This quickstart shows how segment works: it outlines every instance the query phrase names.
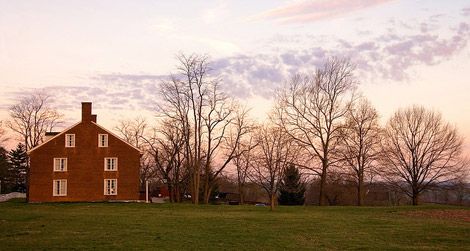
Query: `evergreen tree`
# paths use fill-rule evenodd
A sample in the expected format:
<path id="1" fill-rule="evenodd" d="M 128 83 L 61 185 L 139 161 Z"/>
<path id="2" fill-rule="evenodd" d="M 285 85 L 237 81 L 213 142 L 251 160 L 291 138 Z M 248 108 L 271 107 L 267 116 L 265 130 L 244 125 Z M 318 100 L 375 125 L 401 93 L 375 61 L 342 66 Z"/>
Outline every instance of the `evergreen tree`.
<path id="1" fill-rule="evenodd" d="M 10 192 L 9 176 L 9 172 L 10 166 L 8 159 L 8 152 L 5 148 L 1 147 L 0 148 L 0 193 L 6 193 Z"/>
<path id="2" fill-rule="evenodd" d="M 284 173 L 281 183 L 280 188 L 280 195 L 278 201 L 280 205 L 303 205 L 305 199 L 304 196 L 305 190 L 305 186 L 301 179 L 301 175 L 298 169 L 295 165 L 291 164 L 287 168 Z"/>
<path id="3" fill-rule="evenodd" d="M 13 191 L 24 192 L 26 191 L 26 178 L 28 163 L 28 158 L 25 146 L 20 143 L 16 148 L 11 150 L 8 154 L 9 162 L 10 166 L 9 171 L 9 182 L 11 185 Z"/>

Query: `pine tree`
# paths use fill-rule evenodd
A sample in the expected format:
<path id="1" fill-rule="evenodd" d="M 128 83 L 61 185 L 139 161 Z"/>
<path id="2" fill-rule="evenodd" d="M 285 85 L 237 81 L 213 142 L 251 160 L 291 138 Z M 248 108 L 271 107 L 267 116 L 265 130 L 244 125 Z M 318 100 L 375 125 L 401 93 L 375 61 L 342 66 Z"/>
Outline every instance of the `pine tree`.
<path id="1" fill-rule="evenodd" d="M 11 185 L 13 191 L 26 192 L 26 178 L 28 163 L 27 164 L 28 158 L 26 149 L 24 145 L 20 143 L 16 148 L 11 150 L 8 154 L 9 161 L 10 165 L 9 172 L 9 182 Z"/>
<path id="2" fill-rule="evenodd" d="M 0 148 L 0 193 L 6 193 L 10 192 L 10 187 L 8 183 L 10 165 L 8 159 L 8 155 L 7 157 L 8 152 L 5 148 L 1 147 Z"/>
<path id="3" fill-rule="evenodd" d="M 285 171 L 280 187 L 280 195 L 278 201 L 280 205 L 303 205 L 305 199 L 304 196 L 305 190 L 305 186 L 301 179 L 301 175 L 298 169 L 295 165 L 291 164 Z"/>

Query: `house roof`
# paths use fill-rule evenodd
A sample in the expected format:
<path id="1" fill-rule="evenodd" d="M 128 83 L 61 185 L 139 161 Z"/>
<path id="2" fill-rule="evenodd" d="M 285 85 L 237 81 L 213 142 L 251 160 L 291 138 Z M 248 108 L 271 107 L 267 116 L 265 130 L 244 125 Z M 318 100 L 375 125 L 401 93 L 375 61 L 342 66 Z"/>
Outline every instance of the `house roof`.
<path id="1" fill-rule="evenodd" d="M 117 138 L 129 146 L 135 149 L 140 153 L 143 154 L 143 152 L 138 148 L 132 145 L 115 134 L 107 129 L 92 121 L 91 123 L 94 124 L 103 130 Z"/>
<path id="2" fill-rule="evenodd" d="M 29 154 L 35 150 L 46 144 L 52 140 L 58 137 L 66 132 L 70 130 L 82 122 L 78 122 L 67 128 L 61 132 L 52 137 L 40 144 L 34 147 L 27 152 Z"/>
<path id="3" fill-rule="evenodd" d="M 29 154 L 35 150 L 41 147 L 54 139 L 64 134 L 68 131 L 72 129 L 81 123 L 82 122 L 78 122 L 67 128 L 61 132 L 52 137 L 41 144 L 36 146 L 28 151 L 27 153 Z M 134 146 L 130 144 L 124 140 L 120 137 L 103 127 L 96 123 L 92 121 L 91 123 L 95 125 L 118 139 L 124 143 L 138 151 L 140 154 L 144 154 L 143 153 L 141 150 Z"/>

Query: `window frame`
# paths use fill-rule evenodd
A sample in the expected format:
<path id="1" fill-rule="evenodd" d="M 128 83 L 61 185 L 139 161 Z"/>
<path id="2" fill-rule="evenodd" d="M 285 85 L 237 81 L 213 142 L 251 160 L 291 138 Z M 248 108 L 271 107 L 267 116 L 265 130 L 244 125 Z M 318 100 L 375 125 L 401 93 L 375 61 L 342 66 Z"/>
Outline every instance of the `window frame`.
<path id="1" fill-rule="evenodd" d="M 117 171 L 118 169 L 118 158 L 116 157 L 105 157 L 104 160 L 104 171 Z M 108 166 L 108 160 L 115 160 L 114 163 L 114 167 L 113 169 L 109 169 Z"/>
<path id="2" fill-rule="evenodd" d="M 62 197 L 67 196 L 67 179 L 54 179 L 53 182 L 53 196 L 56 197 Z M 56 192 L 56 183 L 59 182 L 59 190 L 57 194 Z M 60 193 L 63 192 L 65 193 Z"/>
<path id="3" fill-rule="evenodd" d="M 118 180 L 116 179 L 104 179 L 104 195 L 109 196 L 116 196 L 118 193 Z M 114 194 L 113 191 L 111 189 L 113 182 L 114 180 Z M 108 182 L 110 186 L 109 193 L 108 192 Z"/>
<path id="4" fill-rule="evenodd" d="M 108 134 L 98 134 L 98 147 L 108 147 L 109 143 L 109 138 Z M 103 145 L 100 143 L 102 143 L 102 139 L 100 138 L 103 136 L 105 140 Z"/>
<path id="5" fill-rule="evenodd" d="M 75 147 L 76 139 L 75 134 L 65 134 L 65 146 L 66 148 L 70 148 Z M 68 145 L 69 140 L 68 139 L 69 136 L 72 136 L 72 140 L 73 138 L 72 143 L 74 144 Z"/>
<path id="6" fill-rule="evenodd" d="M 53 158 L 53 171 L 56 172 L 67 172 L 68 160 L 67 158 L 60 157 L 58 158 Z M 59 167 L 62 163 L 60 162 L 61 160 L 65 160 L 64 163 L 64 168 L 62 169 L 56 169 L 56 161 L 60 161 L 59 162 Z"/>

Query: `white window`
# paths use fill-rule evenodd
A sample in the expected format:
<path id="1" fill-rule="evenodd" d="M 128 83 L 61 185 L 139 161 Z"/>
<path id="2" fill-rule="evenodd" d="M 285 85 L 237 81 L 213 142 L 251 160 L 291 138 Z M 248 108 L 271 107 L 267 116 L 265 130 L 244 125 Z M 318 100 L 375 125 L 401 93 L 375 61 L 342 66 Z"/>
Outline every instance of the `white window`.
<path id="1" fill-rule="evenodd" d="M 101 147 L 108 147 L 108 134 L 99 134 L 98 137 L 98 146 Z"/>
<path id="2" fill-rule="evenodd" d="M 104 179 L 104 195 L 117 195 L 117 179 Z"/>
<path id="3" fill-rule="evenodd" d="M 104 170 L 107 171 L 116 171 L 118 167 L 118 158 L 114 157 L 110 158 L 104 158 Z"/>
<path id="4" fill-rule="evenodd" d="M 65 179 L 61 179 L 59 180 L 53 180 L 53 196 L 66 196 L 67 194 L 67 180 Z"/>
<path id="5" fill-rule="evenodd" d="M 62 172 L 67 171 L 67 158 L 54 158 L 54 171 L 60 171 Z"/>
<path id="6" fill-rule="evenodd" d="M 75 134 L 66 134 L 65 137 L 65 146 L 68 147 L 75 147 Z"/>

